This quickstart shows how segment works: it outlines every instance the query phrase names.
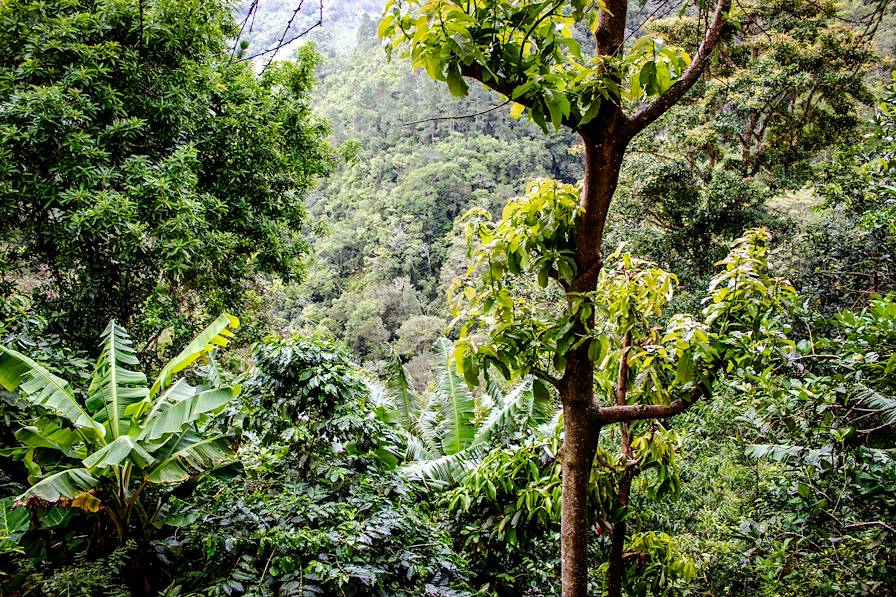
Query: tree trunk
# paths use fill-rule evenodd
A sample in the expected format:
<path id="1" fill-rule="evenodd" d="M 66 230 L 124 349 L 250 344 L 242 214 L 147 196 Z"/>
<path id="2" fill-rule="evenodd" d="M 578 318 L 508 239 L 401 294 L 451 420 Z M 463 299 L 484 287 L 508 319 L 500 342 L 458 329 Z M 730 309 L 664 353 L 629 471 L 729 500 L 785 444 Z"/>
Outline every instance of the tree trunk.
<path id="1" fill-rule="evenodd" d="M 563 597 L 588 597 L 588 566 L 587 549 L 590 536 L 590 528 L 588 522 L 588 486 L 600 430 L 593 415 L 593 390 L 591 386 L 591 365 L 586 352 L 584 362 L 577 358 L 570 359 L 567 363 L 567 370 L 580 364 L 588 367 L 587 371 L 582 371 L 577 380 L 587 380 L 588 383 L 570 384 L 571 392 L 564 397 L 564 440 L 562 453 L 561 565 Z"/>
<path id="2" fill-rule="evenodd" d="M 564 439 L 562 462 L 561 575 L 563 597 L 586 597 L 588 593 L 588 557 L 587 550 L 590 533 L 588 522 L 588 487 L 601 427 L 596 415 L 593 381 L 593 364 L 588 357 L 586 344 L 567 353 L 564 375 L 561 381 L 564 416 Z M 626 141 L 618 131 L 623 121 L 621 110 L 609 104 L 607 117 L 599 120 L 604 124 L 598 129 L 580 132 L 585 143 L 586 171 L 581 205 L 584 211 L 577 224 L 574 239 L 577 273 L 566 291 L 578 293 L 594 291 L 601 266 L 601 244 L 606 217 L 617 183 Z M 578 323 L 575 329 L 577 336 L 590 333 L 584 324 Z M 593 327 L 593 319 L 586 323 L 588 328 Z"/>
<path id="3" fill-rule="evenodd" d="M 627 524 L 624 519 L 618 521 L 613 524 L 611 548 L 607 578 L 607 597 L 622 597 L 622 580 L 624 569 L 624 547 L 627 529 Z M 627 505 L 632 482 L 632 476 L 628 470 L 620 483 L 618 495 L 618 502 L 623 507 Z"/>

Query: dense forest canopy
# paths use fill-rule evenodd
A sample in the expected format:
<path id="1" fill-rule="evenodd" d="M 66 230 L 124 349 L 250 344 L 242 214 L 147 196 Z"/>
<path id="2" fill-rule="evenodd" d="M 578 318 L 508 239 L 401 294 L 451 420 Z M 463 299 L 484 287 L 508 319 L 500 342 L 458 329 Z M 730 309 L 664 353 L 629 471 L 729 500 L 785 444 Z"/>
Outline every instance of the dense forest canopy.
<path id="1" fill-rule="evenodd" d="M 896 6 L 887 0 L 241 0 L 0 0 L 0 275 L 0 595 L 564 595 L 892 595 L 896 565 L 896 74 Z"/>

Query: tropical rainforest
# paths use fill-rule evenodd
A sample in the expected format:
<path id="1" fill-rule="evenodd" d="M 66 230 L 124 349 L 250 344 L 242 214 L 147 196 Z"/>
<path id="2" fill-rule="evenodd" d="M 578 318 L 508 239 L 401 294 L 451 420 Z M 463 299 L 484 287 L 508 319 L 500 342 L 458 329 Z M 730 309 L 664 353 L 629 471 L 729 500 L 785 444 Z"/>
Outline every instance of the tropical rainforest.
<path id="1" fill-rule="evenodd" d="M 896 3 L 882 0 L 0 0 L 0 291 L 0 596 L 31 596 L 720 596 L 895 595 L 896 565 Z"/>

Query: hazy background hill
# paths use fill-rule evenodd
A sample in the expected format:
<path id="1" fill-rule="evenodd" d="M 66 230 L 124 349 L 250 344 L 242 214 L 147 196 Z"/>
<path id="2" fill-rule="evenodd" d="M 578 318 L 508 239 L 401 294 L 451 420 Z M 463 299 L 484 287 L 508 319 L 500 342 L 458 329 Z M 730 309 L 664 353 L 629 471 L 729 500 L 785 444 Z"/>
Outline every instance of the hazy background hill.
<path id="1" fill-rule="evenodd" d="M 321 3 L 317 0 L 242 0 L 237 22 L 245 21 L 251 7 L 254 11 L 248 16 L 243 38 L 249 40 L 248 54 L 254 54 L 275 47 L 286 31 L 284 39 L 288 40 L 314 25 L 320 18 Z M 377 17 L 381 12 L 386 0 L 323 0 L 323 24 L 305 36 L 278 52 L 278 57 L 288 57 L 296 45 L 305 41 L 313 41 L 324 54 L 347 54 L 355 47 L 357 40 L 356 34 L 363 16 Z M 292 18 L 292 23 L 288 30 L 286 28 Z"/>

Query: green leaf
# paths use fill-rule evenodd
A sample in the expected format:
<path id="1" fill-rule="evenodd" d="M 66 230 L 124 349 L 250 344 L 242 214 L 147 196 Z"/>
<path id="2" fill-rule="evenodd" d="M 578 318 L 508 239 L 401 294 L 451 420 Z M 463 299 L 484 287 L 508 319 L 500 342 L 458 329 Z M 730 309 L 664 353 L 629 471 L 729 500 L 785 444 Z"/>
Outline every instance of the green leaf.
<path id="1" fill-rule="evenodd" d="M 95 420 L 100 423 L 107 422 L 113 439 L 120 438 L 124 425 L 122 420 L 128 418 L 125 413 L 128 407 L 147 398 L 148 393 L 146 377 L 141 373 L 127 369 L 122 365 L 139 365 L 130 339 L 126 331 L 113 320 L 107 327 L 103 334 L 104 340 L 103 349 L 97 362 L 88 392 L 87 409 L 92 413 Z"/>
<path id="2" fill-rule="evenodd" d="M 458 453 L 472 444 L 475 434 L 475 428 L 473 424 L 475 403 L 472 393 L 462 379 L 457 375 L 456 370 L 451 363 L 451 342 L 444 337 L 436 341 L 435 347 L 441 358 L 439 367 L 438 384 L 434 398 L 441 407 L 443 421 L 440 427 L 441 442 L 443 453 L 447 455 Z"/>
<path id="3" fill-rule="evenodd" d="M 469 90 L 468 85 L 461 74 L 457 65 L 455 64 L 450 64 L 447 71 L 446 80 L 451 94 L 456 97 L 463 97 L 467 95 Z"/>
<path id="4" fill-rule="evenodd" d="M 553 126 L 559 130 L 562 124 L 563 118 L 569 116 L 571 108 L 570 102 L 564 93 L 556 90 L 545 89 L 545 102 L 548 108 Z"/>
<path id="5" fill-rule="evenodd" d="M 15 434 L 16 439 L 22 444 L 31 448 L 42 448 L 56 450 L 71 458 L 81 459 L 73 446 L 83 442 L 83 437 L 76 431 L 59 426 L 56 422 L 48 418 L 42 418 L 37 420 L 33 426 L 27 426 L 19 430 Z"/>
<path id="6" fill-rule="evenodd" d="M 517 431 L 531 426 L 536 427 L 550 420 L 554 413 L 554 405 L 549 393 L 541 380 L 528 377 L 516 385 L 507 396 L 502 399 L 503 407 L 493 409 L 485 421 L 481 425 L 476 434 L 474 443 L 488 442 L 498 433 L 503 430 Z"/>
<path id="7" fill-rule="evenodd" d="M 389 376 L 387 380 L 390 401 L 397 411 L 401 425 L 404 429 L 410 431 L 415 427 L 421 408 L 420 401 L 412 386 L 408 373 L 397 354 L 393 352 L 389 366 Z"/>
<path id="8" fill-rule="evenodd" d="M 195 422 L 204 414 L 218 412 L 235 397 L 239 395 L 240 389 L 239 384 L 232 387 L 212 389 L 197 393 L 158 409 L 153 409 L 147 416 L 143 424 L 143 428 L 139 435 L 139 439 L 154 440 L 161 438 L 166 434 L 180 432 L 188 425 Z M 160 403 L 168 392 L 159 398 Z M 174 387 L 181 386 L 182 379 Z"/>
<path id="9" fill-rule="evenodd" d="M 162 368 L 149 392 L 150 399 L 169 386 L 172 376 L 192 365 L 196 361 L 218 347 L 226 347 L 233 335 L 232 331 L 239 327 L 239 320 L 234 316 L 224 313 L 198 335 L 173 359 Z"/>
<path id="10" fill-rule="evenodd" d="M 159 461 L 146 475 L 147 480 L 153 483 L 161 484 L 182 482 L 190 478 L 194 474 L 205 472 L 215 467 L 229 458 L 232 452 L 227 437 L 223 435 L 204 439 L 199 435 L 192 433 L 187 433 L 181 436 L 173 438 L 168 447 L 170 455 Z"/>
<path id="11" fill-rule="evenodd" d="M 30 527 L 30 517 L 28 509 L 24 507 L 14 507 L 14 500 L 10 498 L 0 500 L 0 549 L 3 549 L 3 543 L 7 541 L 15 543 L 27 532 Z"/>
<path id="12" fill-rule="evenodd" d="M 105 429 L 88 414 L 78 403 L 68 383 L 55 375 L 41 365 L 17 351 L 0 346 L 0 382 L 6 390 L 12 392 L 18 390 L 24 399 L 31 403 L 46 409 L 68 420 L 77 428 L 88 429 L 100 440 L 105 436 Z"/>
<path id="13" fill-rule="evenodd" d="M 45 478 L 35 484 L 16 499 L 20 502 L 32 497 L 36 497 L 53 504 L 61 499 L 73 499 L 83 492 L 94 488 L 99 482 L 98 478 L 93 477 L 87 468 L 75 468 L 62 471 Z"/>
<path id="14" fill-rule="evenodd" d="M 410 479 L 421 482 L 426 486 L 436 489 L 442 489 L 462 481 L 476 465 L 487 451 L 487 444 L 477 444 L 459 452 L 434 459 L 411 463 L 400 468 L 399 471 Z"/>
<path id="15" fill-rule="evenodd" d="M 145 468 L 154 461 L 154 457 L 129 436 L 121 436 L 83 460 L 83 465 L 92 471 L 115 466 L 121 466 L 127 462 L 131 462 L 141 469 Z"/>

